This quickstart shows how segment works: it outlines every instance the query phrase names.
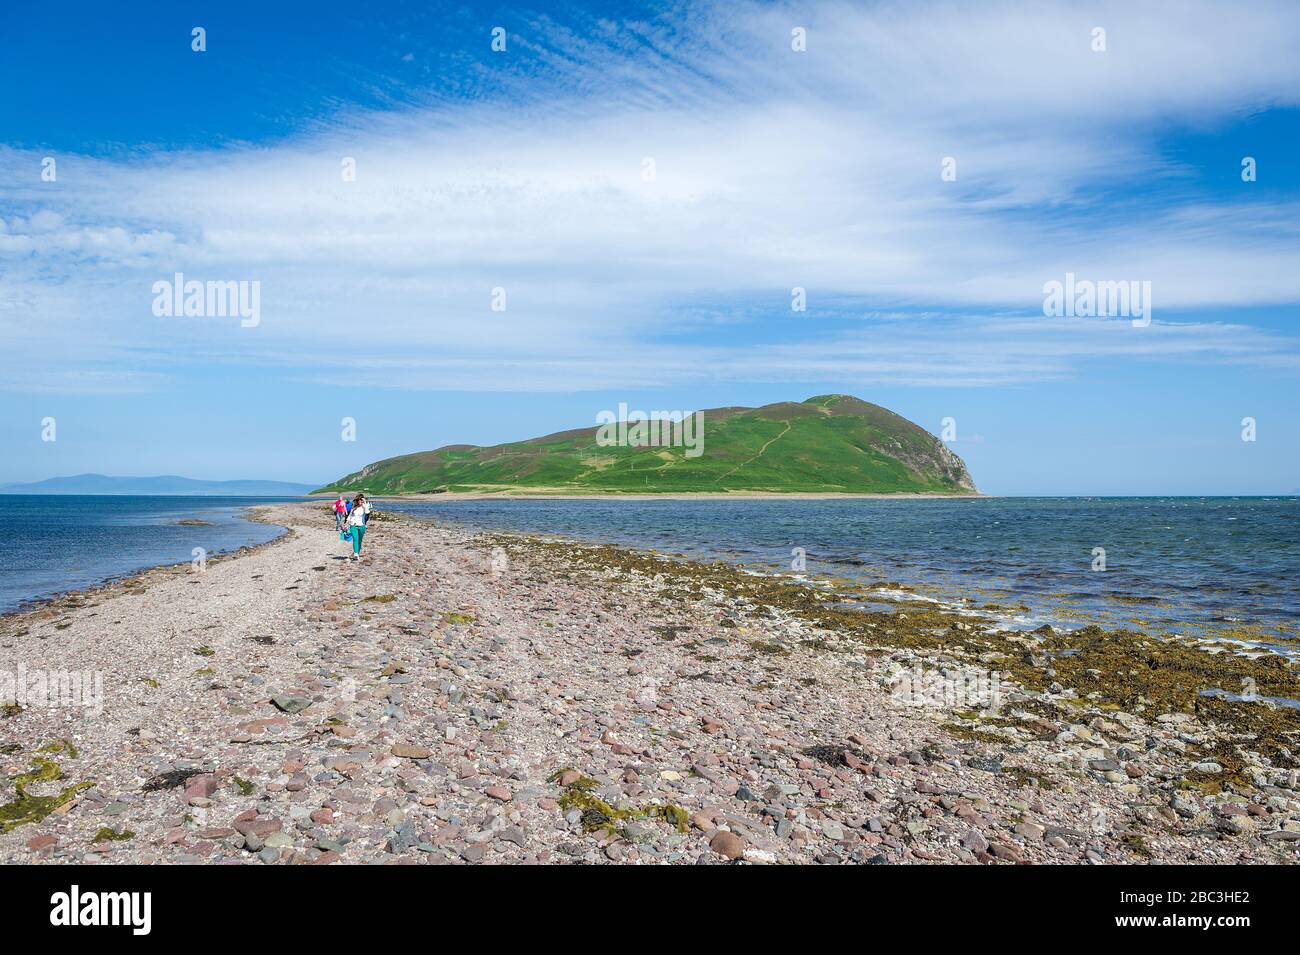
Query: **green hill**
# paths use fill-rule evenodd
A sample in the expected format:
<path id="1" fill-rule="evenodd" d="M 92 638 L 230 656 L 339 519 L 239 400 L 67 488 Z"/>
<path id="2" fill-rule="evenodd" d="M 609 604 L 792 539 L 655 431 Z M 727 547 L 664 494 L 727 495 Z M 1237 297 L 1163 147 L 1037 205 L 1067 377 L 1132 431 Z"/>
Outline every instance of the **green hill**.
<path id="1" fill-rule="evenodd" d="M 693 457 L 684 446 L 611 447 L 598 442 L 598 427 L 567 431 L 529 440 L 493 446 L 454 445 L 377 461 L 322 488 L 320 492 L 361 491 L 371 494 L 406 494 L 436 491 L 552 493 L 656 492 L 667 493 L 744 491 L 877 493 L 912 492 L 946 494 L 975 492 L 975 486 L 963 462 L 931 433 L 886 409 L 846 395 L 830 395 L 754 408 L 721 408 L 702 411 L 702 439 Z"/>

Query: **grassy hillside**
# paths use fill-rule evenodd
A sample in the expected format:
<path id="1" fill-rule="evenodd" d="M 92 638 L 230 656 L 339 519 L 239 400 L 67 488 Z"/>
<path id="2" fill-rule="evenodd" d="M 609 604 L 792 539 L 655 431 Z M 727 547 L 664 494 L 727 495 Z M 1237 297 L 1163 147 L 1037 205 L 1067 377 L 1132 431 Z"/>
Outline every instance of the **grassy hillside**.
<path id="1" fill-rule="evenodd" d="M 895 492 L 970 493 L 975 487 L 962 461 L 926 430 L 883 408 L 849 396 L 831 395 L 758 407 L 703 410 L 703 455 L 689 458 L 682 447 L 626 447 L 598 445 L 595 426 L 492 447 L 454 445 L 378 461 L 319 490 L 324 491 L 361 491 L 373 494 L 421 493 L 443 488 L 454 491 L 617 492 L 718 492 L 723 491 L 884 493 Z"/>

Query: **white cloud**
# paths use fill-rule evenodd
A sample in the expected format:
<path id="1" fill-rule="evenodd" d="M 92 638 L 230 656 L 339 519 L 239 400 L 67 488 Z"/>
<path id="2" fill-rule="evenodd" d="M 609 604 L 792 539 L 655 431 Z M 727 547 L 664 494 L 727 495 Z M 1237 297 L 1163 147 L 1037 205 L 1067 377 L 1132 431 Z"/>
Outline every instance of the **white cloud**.
<path id="1" fill-rule="evenodd" d="M 1154 326 L 1147 337 L 1069 330 L 1037 317 L 1043 282 L 1065 275 L 1152 281 L 1156 309 L 1300 302 L 1296 202 L 1142 203 L 1128 197 L 1145 184 L 1176 184 L 1183 173 L 1155 150 L 1161 131 L 1222 123 L 1246 110 L 1297 103 L 1300 63 L 1290 50 L 1300 11 L 1286 4 L 1253 4 L 1247 16 L 1215 3 L 1103 4 L 1083 13 L 1068 4 L 929 5 L 697 8 L 685 24 L 596 25 L 584 36 L 540 22 L 517 32 L 545 67 L 514 79 L 512 100 L 347 117 L 281 145 L 114 158 L 64 157 L 57 183 L 40 183 L 38 154 L 1 148 L 0 341 L 28 366 L 77 383 L 76 369 L 110 354 L 147 373 L 187 359 L 295 368 L 332 366 L 344 348 L 380 386 L 566 389 L 662 380 L 684 355 L 716 355 L 724 374 L 770 380 L 833 374 L 896 381 L 984 384 L 1072 374 L 1092 356 L 1294 364 L 1297 342 L 1238 326 Z M 942 372 L 918 340 L 954 341 L 952 321 L 873 332 L 869 349 L 849 335 L 811 337 L 795 345 L 746 346 L 747 323 L 715 319 L 765 301 L 778 322 L 795 284 L 843 307 L 1000 308 L 1032 318 L 1000 325 L 998 349 L 962 346 Z M 262 325 L 156 319 L 150 314 L 151 283 L 181 270 L 190 278 L 262 281 Z M 808 27 L 808 53 L 788 49 L 791 26 Z M 1090 52 L 1090 29 L 1105 26 L 1109 51 Z M 957 158 L 958 182 L 940 182 L 939 161 Z M 342 157 L 356 158 L 358 182 L 340 181 Z M 488 310 L 495 286 L 507 289 L 508 311 Z M 644 158 L 654 159 L 655 181 L 642 181 Z"/>

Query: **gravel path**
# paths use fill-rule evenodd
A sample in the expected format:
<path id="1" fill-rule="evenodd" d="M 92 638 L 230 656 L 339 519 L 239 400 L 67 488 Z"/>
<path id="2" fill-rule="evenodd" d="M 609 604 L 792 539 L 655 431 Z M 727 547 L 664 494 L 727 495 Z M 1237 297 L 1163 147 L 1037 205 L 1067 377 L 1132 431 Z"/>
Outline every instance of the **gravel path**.
<path id="1" fill-rule="evenodd" d="M 382 514 L 366 535 L 367 561 L 354 565 L 319 505 L 260 507 L 261 518 L 291 528 L 279 541 L 206 566 L 161 569 L 0 621 L 0 669 L 10 672 L 89 671 L 102 677 L 102 705 L 8 707 L 0 717 L 0 766 L 9 778 L 0 829 L 27 812 L 32 819 L 0 833 L 1 862 L 237 862 L 241 863 L 628 862 L 1268 862 L 1296 860 L 1300 813 L 1294 777 L 1266 773 L 1256 795 L 1215 797 L 1173 790 L 1181 737 L 1198 731 L 1186 721 L 1143 722 L 1124 714 L 1086 717 L 996 739 L 951 731 L 951 712 L 895 702 L 890 680 L 915 654 L 867 652 L 773 608 L 747 605 L 720 591 L 687 596 L 670 576 L 593 570 L 557 551 Z"/>

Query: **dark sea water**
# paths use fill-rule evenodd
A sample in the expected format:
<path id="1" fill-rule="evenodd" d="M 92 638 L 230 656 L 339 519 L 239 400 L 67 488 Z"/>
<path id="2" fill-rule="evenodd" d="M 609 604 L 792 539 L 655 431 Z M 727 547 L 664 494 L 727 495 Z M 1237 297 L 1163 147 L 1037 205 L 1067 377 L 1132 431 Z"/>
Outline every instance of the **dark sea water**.
<path id="1" fill-rule="evenodd" d="M 1032 628 L 1046 622 L 1069 627 L 1095 623 L 1250 642 L 1287 651 L 1286 640 L 1300 638 L 1300 498 L 1179 498 L 1042 498 L 823 500 L 508 500 L 382 503 L 385 507 L 419 516 L 483 527 L 615 543 L 699 558 L 729 560 L 756 570 L 790 572 L 794 547 L 806 551 L 807 575 L 905 583 L 944 603 L 968 597 L 978 607 L 990 601 L 1008 608 L 1000 616 L 1008 626 Z M 1094 548 L 1105 549 L 1105 571 L 1094 570 Z"/>
<path id="2" fill-rule="evenodd" d="M 283 534 L 283 529 L 241 519 L 245 507 L 293 499 L 168 496 L 0 495 L 0 508 L 4 508 L 5 543 L 0 549 L 0 612 L 12 611 L 28 601 L 82 588 L 157 565 L 192 561 L 195 548 L 202 548 L 210 556 L 269 541 Z M 182 520 L 204 520 L 208 526 L 188 526 L 177 523 Z"/>

